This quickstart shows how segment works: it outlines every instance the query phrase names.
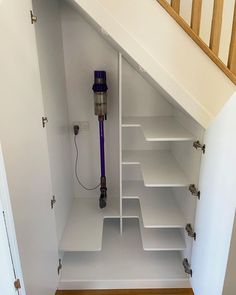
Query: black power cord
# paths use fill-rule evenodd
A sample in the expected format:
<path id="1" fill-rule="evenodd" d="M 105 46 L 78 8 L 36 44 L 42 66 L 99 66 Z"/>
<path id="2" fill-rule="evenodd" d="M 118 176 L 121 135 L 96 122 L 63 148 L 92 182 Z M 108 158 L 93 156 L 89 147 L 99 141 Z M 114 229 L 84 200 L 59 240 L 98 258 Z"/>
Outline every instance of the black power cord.
<path id="1" fill-rule="evenodd" d="M 80 126 L 76 125 L 73 127 L 74 131 L 74 141 L 76 152 L 75 169 L 75 175 L 78 182 L 80 186 L 84 189 L 88 191 L 92 191 L 97 189 L 100 185 L 100 183 L 94 187 L 90 188 L 83 184 L 80 179 L 78 173 L 78 158 L 79 154 L 78 147 L 77 143 L 76 138 L 79 132 L 79 127 Z"/>

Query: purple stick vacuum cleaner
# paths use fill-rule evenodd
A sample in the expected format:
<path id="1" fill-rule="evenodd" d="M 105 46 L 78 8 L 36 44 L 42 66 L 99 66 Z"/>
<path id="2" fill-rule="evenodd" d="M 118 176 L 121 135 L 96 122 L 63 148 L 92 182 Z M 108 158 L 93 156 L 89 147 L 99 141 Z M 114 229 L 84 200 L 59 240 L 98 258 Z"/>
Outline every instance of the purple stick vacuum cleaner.
<path id="1" fill-rule="evenodd" d="M 105 168 L 105 149 L 104 142 L 105 144 L 104 125 L 104 120 L 106 120 L 107 112 L 107 92 L 108 88 L 106 82 L 106 72 L 104 71 L 95 71 L 94 74 L 94 84 L 92 90 L 93 88 L 94 94 L 94 103 L 95 113 L 98 117 L 99 125 L 100 149 L 101 174 L 100 195 L 99 204 L 100 208 L 102 208 L 106 207 L 107 199 L 106 173 Z"/>

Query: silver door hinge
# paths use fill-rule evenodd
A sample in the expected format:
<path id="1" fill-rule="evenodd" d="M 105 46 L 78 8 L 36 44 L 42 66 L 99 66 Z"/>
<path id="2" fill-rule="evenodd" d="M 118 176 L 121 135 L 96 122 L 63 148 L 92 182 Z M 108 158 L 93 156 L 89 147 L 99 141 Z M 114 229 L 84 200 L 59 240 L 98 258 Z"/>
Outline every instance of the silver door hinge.
<path id="1" fill-rule="evenodd" d="M 198 197 L 199 201 L 200 199 L 200 191 L 196 188 L 195 184 L 190 184 L 189 189 L 190 193 L 194 196 Z"/>
<path id="2" fill-rule="evenodd" d="M 54 207 L 55 202 L 56 204 L 56 199 L 54 194 L 53 197 L 51 200 L 51 209 L 55 208 Z"/>
<path id="3" fill-rule="evenodd" d="M 197 151 L 198 149 L 202 150 L 203 154 L 205 154 L 206 146 L 205 144 L 201 144 L 200 141 L 195 141 L 194 143 L 193 141 L 193 146 Z"/>
<path id="4" fill-rule="evenodd" d="M 21 284 L 19 279 L 16 279 L 14 283 L 14 286 L 16 290 L 19 290 L 21 288 Z"/>
<path id="5" fill-rule="evenodd" d="M 59 276 L 60 273 L 61 268 L 62 270 L 62 262 L 60 258 L 59 260 L 59 264 L 57 270 Z"/>
<path id="6" fill-rule="evenodd" d="M 46 125 L 47 122 L 48 124 L 48 118 L 46 117 L 42 117 L 42 125 L 44 129 Z"/>
<path id="7" fill-rule="evenodd" d="M 185 272 L 186 273 L 190 275 L 192 278 L 192 275 L 193 273 L 190 265 L 187 258 L 186 257 L 183 261 L 183 265 Z"/>
<path id="8" fill-rule="evenodd" d="M 33 24 L 37 22 L 37 16 L 33 14 L 33 12 L 34 11 L 30 10 L 31 24 Z"/>
<path id="9" fill-rule="evenodd" d="M 196 239 L 196 232 L 194 232 L 194 231 L 191 224 L 187 224 L 185 228 L 185 229 L 187 232 L 189 237 L 192 237 L 195 241 Z"/>

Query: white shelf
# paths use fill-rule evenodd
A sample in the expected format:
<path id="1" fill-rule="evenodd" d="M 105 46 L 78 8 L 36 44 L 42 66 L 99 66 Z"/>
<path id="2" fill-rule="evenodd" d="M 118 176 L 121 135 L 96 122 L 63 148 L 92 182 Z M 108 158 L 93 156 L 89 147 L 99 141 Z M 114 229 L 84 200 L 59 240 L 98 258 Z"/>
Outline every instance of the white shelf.
<path id="1" fill-rule="evenodd" d="M 122 120 L 122 127 L 141 127 L 145 137 L 146 141 L 193 141 L 194 139 L 193 135 L 187 130 L 183 127 L 172 117 L 124 117 Z"/>
<path id="2" fill-rule="evenodd" d="M 146 251 L 180 251 L 186 249 L 186 245 L 184 240 L 180 232 L 180 229 L 176 228 L 145 228 L 143 224 L 142 216 L 138 199 L 135 199 L 123 199 L 123 218 L 139 218 L 140 224 L 140 228 L 142 240 L 143 248 Z"/>
<path id="3" fill-rule="evenodd" d="M 149 229 L 145 228 L 140 225 L 142 240 L 143 245 L 143 249 L 146 251 L 179 251 L 184 250 L 186 249 L 186 245 L 184 240 L 179 230 L 177 229 Z"/>
<path id="4" fill-rule="evenodd" d="M 102 251 L 96 252 L 65 253 L 63 261 L 63 266 L 60 278 L 59 289 L 74 289 L 131 288 L 146 288 L 144 287 L 154 288 L 189 287 L 188 277 L 184 272 L 181 255 L 177 251 L 167 252 L 143 251 L 138 221 L 134 219 L 124 219 L 124 231 L 122 236 L 119 235 L 119 219 L 112 220 L 106 220 L 104 224 L 103 247 Z"/>
<path id="5" fill-rule="evenodd" d="M 175 159 L 169 151 L 161 151 L 152 150 L 148 151 L 123 151 L 122 165 L 135 165 L 140 164 L 141 166 L 142 173 L 145 186 L 150 187 L 179 187 L 188 186 L 190 183 L 188 179 L 184 173 Z"/>
<path id="6" fill-rule="evenodd" d="M 142 182 L 136 181 L 123 181 L 123 199 L 138 198 L 140 201 L 141 212 L 142 216 L 143 224 L 145 228 L 183 228 L 186 226 L 186 222 L 172 193 L 170 189 L 156 188 L 145 188 Z"/>
<path id="7" fill-rule="evenodd" d="M 92 198 L 88 197 L 86 198 L 78 198 L 74 200 L 71 212 L 70 212 L 68 221 L 63 234 L 62 241 L 61 239 L 59 250 L 64 251 L 100 251 L 102 247 L 102 243 L 103 229 L 104 218 L 116 218 L 120 216 L 119 211 L 119 198 L 109 198 L 107 203 L 107 207 L 101 210 L 99 207 L 99 198 Z"/>

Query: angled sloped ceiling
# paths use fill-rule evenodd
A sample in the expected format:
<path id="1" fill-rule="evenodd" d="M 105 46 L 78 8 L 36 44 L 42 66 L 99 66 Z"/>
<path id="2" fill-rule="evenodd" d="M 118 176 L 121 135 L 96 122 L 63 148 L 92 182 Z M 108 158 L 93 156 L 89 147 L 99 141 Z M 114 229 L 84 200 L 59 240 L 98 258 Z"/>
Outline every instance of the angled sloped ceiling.
<path id="1" fill-rule="evenodd" d="M 156 83 L 179 105 L 197 121 L 201 125 L 206 128 L 218 113 L 226 102 L 232 95 L 236 89 L 234 85 L 202 51 L 161 7 L 156 0 L 69 0 L 73 3 L 94 23 L 107 33 L 109 36 L 129 58 L 142 67 L 149 77 Z"/>

